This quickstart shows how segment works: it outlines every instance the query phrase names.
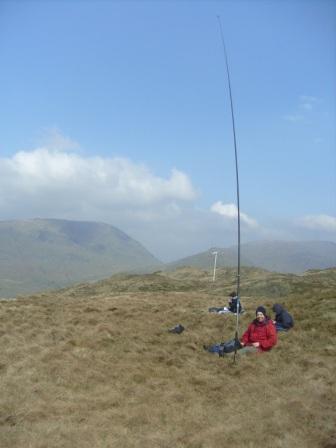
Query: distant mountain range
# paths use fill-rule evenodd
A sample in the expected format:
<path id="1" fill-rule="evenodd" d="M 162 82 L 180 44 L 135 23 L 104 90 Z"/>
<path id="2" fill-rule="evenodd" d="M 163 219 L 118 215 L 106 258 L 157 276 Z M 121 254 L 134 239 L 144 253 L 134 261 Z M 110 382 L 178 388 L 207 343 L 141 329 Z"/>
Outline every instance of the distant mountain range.
<path id="1" fill-rule="evenodd" d="M 336 266 L 336 243 L 320 241 L 303 242 L 269 241 L 260 241 L 256 242 L 246 243 L 241 245 L 241 265 L 246 266 L 262 268 L 271 271 L 286 273 L 301 273 L 310 269 L 324 269 Z M 214 264 L 214 256 L 213 252 L 218 252 L 217 259 L 217 267 L 233 267 L 237 265 L 237 246 L 227 248 L 212 248 L 207 251 L 185 258 L 169 264 L 168 268 L 173 269 L 180 266 L 192 266 L 210 270 Z"/>
<path id="2" fill-rule="evenodd" d="M 83 222 L 49 219 L 36 219 L 24 221 L 6 221 L 0 222 L 0 297 L 9 297 L 21 294 L 25 294 L 45 289 L 53 289 L 79 282 L 102 279 L 110 276 L 115 273 L 126 271 L 142 273 L 152 271 L 161 267 L 162 263 L 146 250 L 141 244 L 113 226 L 94 222 Z"/>
<path id="3" fill-rule="evenodd" d="M 215 248 L 165 265 L 155 257 L 138 242 L 111 225 L 93 222 L 70 221 L 53 219 L 35 219 L 23 221 L 0 221 L 0 297 L 12 297 L 22 294 L 27 294 L 47 289 L 54 289 L 78 283 L 103 279 L 120 272 L 137 273 L 148 273 L 159 270 L 171 270 L 181 266 L 191 266 L 211 270 L 214 263 L 214 251 L 218 252 L 217 267 L 235 267 L 237 263 L 237 247 Z M 286 273 L 300 273 L 310 269 L 323 269 L 336 266 L 336 244 L 331 242 L 249 242 L 241 246 L 241 266 L 259 267 L 271 271 Z"/>

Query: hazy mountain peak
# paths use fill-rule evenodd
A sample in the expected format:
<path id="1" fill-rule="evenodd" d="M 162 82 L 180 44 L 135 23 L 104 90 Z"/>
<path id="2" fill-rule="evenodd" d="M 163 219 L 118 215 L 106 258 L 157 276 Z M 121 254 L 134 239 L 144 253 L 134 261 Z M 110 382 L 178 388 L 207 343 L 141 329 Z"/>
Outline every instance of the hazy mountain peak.
<path id="1" fill-rule="evenodd" d="M 1 249 L 0 268 L 0 296 L 11 296 L 20 293 L 26 293 L 48 288 L 55 288 L 81 281 L 87 281 L 105 278 L 117 272 L 127 271 L 146 272 L 162 265 L 156 258 L 137 241 L 115 227 L 103 223 L 84 221 L 76 221 L 57 219 L 38 219 L 19 221 L 0 221 L 0 245 Z"/>

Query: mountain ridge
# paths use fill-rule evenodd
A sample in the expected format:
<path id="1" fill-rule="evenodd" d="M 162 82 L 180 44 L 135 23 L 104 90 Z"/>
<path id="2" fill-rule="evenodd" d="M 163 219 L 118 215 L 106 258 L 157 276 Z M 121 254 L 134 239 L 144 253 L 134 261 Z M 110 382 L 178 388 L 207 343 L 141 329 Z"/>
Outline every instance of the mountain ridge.
<path id="1" fill-rule="evenodd" d="M 241 244 L 241 264 L 244 266 L 257 267 L 273 271 L 287 273 L 302 273 L 310 269 L 324 269 L 336 266 L 336 243 L 328 241 L 269 241 L 265 240 L 245 243 Z M 233 267 L 237 265 L 237 246 L 231 246 L 226 248 L 213 247 L 206 251 L 195 254 L 167 264 L 167 269 L 173 269 L 179 266 L 193 266 L 205 269 L 213 268 L 214 262 L 214 252 L 218 252 L 217 259 L 217 267 Z"/>
<path id="2" fill-rule="evenodd" d="M 102 279 L 118 272 L 128 271 L 147 272 L 161 266 L 162 262 L 157 259 L 137 241 L 116 227 L 107 224 L 87 221 L 74 221 L 55 219 L 38 219 L 22 221 L 0 221 L 0 296 L 6 297 L 19 294 L 26 294 L 45 289 L 53 289 L 69 285 L 78 282 Z"/>
<path id="3" fill-rule="evenodd" d="M 206 251 L 166 264 L 157 259 L 140 243 L 119 229 L 111 225 L 92 221 L 78 221 L 36 218 L 27 220 L 0 221 L 0 297 L 12 297 L 47 290 L 60 288 L 82 282 L 89 282 L 103 279 L 118 273 L 149 273 L 159 270 L 171 270 L 181 266 L 194 266 L 211 272 L 214 264 L 214 251 L 218 252 L 217 267 L 237 267 L 237 247 L 219 248 L 213 247 Z M 336 243 L 325 241 L 296 242 L 282 241 L 258 241 L 241 244 L 241 266 L 254 267 L 282 273 L 302 273 L 311 269 L 324 269 L 336 266 Z"/>

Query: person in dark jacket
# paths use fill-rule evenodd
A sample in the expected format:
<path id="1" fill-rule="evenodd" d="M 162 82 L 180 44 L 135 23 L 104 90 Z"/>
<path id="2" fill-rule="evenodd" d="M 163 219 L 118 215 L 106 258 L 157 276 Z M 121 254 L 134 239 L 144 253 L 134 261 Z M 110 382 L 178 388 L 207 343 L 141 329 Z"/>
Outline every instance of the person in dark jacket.
<path id="1" fill-rule="evenodd" d="M 266 309 L 262 306 L 258 306 L 256 310 L 256 317 L 248 327 L 248 328 L 243 335 L 240 342 L 242 347 L 240 353 L 249 352 L 263 352 L 271 350 L 272 347 L 276 345 L 277 341 L 277 335 L 274 323 L 266 314 Z"/>
<path id="2" fill-rule="evenodd" d="M 284 309 L 282 305 L 278 304 L 274 304 L 272 308 L 275 314 L 275 320 L 273 321 L 276 327 L 277 332 L 278 331 L 287 331 L 294 326 L 294 321 L 292 316 Z"/>
<path id="3" fill-rule="evenodd" d="M 235 291 L 234 291 L 230 293 L 228 303 L 229 306 L 228 309 L 230 312 L 235 313 L 237 312 L 237 305 L 238 299 L 237 295 Z M 242 311 L 242 306 L 240 300 L 239 301 L 239 313 L 243 312 Z"/>

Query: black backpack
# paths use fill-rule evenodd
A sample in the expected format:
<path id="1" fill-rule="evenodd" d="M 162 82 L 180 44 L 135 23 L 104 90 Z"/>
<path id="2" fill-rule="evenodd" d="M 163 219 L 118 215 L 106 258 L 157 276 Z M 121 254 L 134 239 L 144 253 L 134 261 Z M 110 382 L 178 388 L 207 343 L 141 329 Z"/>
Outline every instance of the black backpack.
<path id="1" fill-rule="evenodd" d="M 223 356 L 224 354 L 231 353 L 242 348 L 242 347 L 238 339 L 235 338 L 221 344 L 220 343 L 220 347 L 219 356 Z"/>

